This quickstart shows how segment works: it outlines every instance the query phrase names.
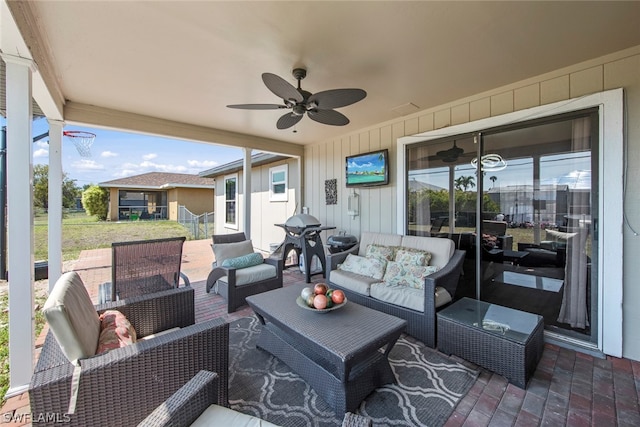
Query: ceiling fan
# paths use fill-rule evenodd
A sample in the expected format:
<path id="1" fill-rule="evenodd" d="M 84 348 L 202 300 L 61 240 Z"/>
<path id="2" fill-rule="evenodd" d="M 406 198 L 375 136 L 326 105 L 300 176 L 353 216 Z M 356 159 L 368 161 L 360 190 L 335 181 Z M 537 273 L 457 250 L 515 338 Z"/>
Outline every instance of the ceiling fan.
<path id="1" fill-rule="evenodd" d="M 457 161 L 459 157 L 465 154 L 463 149 L 458 147 L 455 140 L 452 147 L 448 149 L 439 151 L 434 155 L 428 156 L 428 160 L 439 160 L 446 163 L 452 163 Z"/>
<path id="2" fill-rule="evenodd" d="M 349 124 L 349 119 L 341 113 L 333 109 L 350 105 L 366 98 L 366 92 L 361 89 L 336 89 L 323 91 L 313 94 L 301 88 L 300 83 L 306 76 L 306 70 L 298 67 L 292 71 L 293 76 L 298 82 L 297 88 L 292 85 L 282 78 L 272 73 L 262 73 L 262 80 L 268 89 L 283 100 L 284 104 L 244 104 L 226 105 L 230 108 L 254 110 L 285 109 L 292 110 L 279 118 L 276 125 L 278 129 L 287 129 L 297 124 L 306 113 L 312 120 L 324 124 L 338 126 Z"/>

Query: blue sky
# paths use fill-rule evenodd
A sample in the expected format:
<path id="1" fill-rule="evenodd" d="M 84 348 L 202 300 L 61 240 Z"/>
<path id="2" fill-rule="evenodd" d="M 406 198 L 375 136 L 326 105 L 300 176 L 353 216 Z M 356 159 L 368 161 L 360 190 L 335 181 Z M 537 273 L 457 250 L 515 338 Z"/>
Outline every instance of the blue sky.
<path id="1" fill-rule="evenodd" d="M 116 131 L 67 125 L 64 130 L 82 130 L 89 131 L 97 135 L 91 149 L 91 158 L 85 158 L 80 156 L 72 142 L 63 136 L 62 159 L 63 170 L 70 179 L 76 180 L 76 185 L 82 187 L 86 184 L 94 184 L 119 178 L 150 172 L 164 172 L 196 174 L 207 169 L 242 158 L 242 150 L 218 145 L 198 143 Z M 33 164 L 48 164 L 49 147 L 47 137 L 33 144 Z M 34 137 L 48 131 L 47 119 L 35 119 L 32 133 Z M 6 122 L 3 117 L 0 124 L 4 126 Z"/>

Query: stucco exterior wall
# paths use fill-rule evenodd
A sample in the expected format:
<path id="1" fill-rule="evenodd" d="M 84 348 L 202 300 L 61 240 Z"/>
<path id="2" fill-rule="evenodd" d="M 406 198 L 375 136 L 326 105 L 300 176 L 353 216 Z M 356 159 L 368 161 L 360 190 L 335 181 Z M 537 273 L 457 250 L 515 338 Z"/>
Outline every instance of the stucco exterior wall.
<path id="1" fill-rule="evenodd" d="M 214 189 L 186 188 L 178 188 L 174 190 L 176 194 L 176 199 L 180 205 L 184 205 L 189 211 L 196 215 L 200 215 L 204 213 L 209 213 L 214 211 Z"/>
<path id="2" fill-rule="evenodd" d="M 118 197 L 119 193 L 117 188 L 109 188 L 109 206 L 108 217 L 110 221 L 119 221 L 118 201 Z"/>
<path id="3" fill-rule="evenodd" d="M 640 194 L 634 187 L 640 180 L 640 46 L 631 48 L 462 99 L 337 138 L 305 147 L 304 166 L 304 204 L 324 224 L 332 224 L 358 237 L 362 231 L 395 232 L 397 226 L 396 199 L 398 184 L 395 170 L 397 138 L 486 118 L 617 88 L 623 88 L 625 93 L 625 162 L 624 177 L 627 187 L 624 204 L 626 219 L 624 228 L 623 287 L 624 296 L 623 311 L 623 356 L 640 361 L 640 338 L 635 327 L 640 323 L 640 311 L 637 307 L 640 300 L 640 287 L 636 285 L 640 273 L 640 265 L 635 259 L 640 250 Z M 354 219 L 347 215 L 347 197 L 351 190 L 345 187 L 344 162 L 347 155 L 372 151 L 380 148 L 388 148 L 391 156 L 390 184 L 386 186 L 355 190 L 360 196 L 360 215 Z M 338 204 L 326 206 L 320 183 L 333 178 L 338 179 Z"/>
<path id="4" fill-rule="evenodd" d="M 296 195 L 296 189 L 300 187 L 297 159 L 293 158 L 257 167 L 252 167 L 251 180 L 251 239 L 255 249 L 268 253 L 271 243 L 281 243 L 284 239 L 284 231 L 280 228 L 275 226 L 276 223 L 284 223 L 286 219 L 295 214 L 297 204 Z M 237 228 L 225 226 L 225 196 L 224 179 L 226 175 L 216 176 L 215 207 L 215 224 L 216 234 L 222 234 L 242 231 L 244 203 L 244 194 L 242 194 L 243 181 L 243 174 L 241 170 L 237 174 L 238 179 L 237 184 L 238 193 L 237 208 Z M 269 192 L 269 168 L 280 166 L 285 164 L 288 166 L 288 188 L 286 201 L 270 201 Z"/>

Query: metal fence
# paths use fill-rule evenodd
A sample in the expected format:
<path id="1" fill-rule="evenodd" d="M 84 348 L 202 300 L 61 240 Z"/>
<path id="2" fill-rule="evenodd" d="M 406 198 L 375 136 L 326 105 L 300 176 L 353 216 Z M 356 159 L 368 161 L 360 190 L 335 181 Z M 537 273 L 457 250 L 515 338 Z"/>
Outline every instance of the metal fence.
<path id="1" fill-rule="evenodd" d="M 214 214 L 213 212 L 196 215 L 191 212 L 183 205 L 178 205 L 178 222 L 189 230 L 194 239 L 204 239 L 209 237 L 213 234 L 215 225 L 214 220 Z"/>

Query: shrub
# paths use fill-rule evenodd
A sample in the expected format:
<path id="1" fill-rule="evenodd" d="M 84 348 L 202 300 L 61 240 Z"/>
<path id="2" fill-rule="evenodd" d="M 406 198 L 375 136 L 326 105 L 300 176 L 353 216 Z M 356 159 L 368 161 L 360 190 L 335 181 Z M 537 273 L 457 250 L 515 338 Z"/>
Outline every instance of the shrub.
<path id="1" fill-rule="evenodd" d="M 88 215 L 94 215 L 100 220 L 106 220 L 108 211 L 109 193 L 107 189 L 95 185 L 86 189 L 82 194 L 82 203 Z"/>

